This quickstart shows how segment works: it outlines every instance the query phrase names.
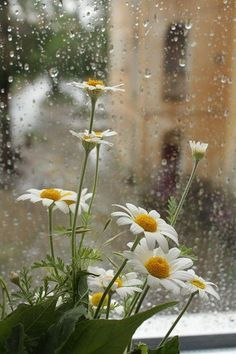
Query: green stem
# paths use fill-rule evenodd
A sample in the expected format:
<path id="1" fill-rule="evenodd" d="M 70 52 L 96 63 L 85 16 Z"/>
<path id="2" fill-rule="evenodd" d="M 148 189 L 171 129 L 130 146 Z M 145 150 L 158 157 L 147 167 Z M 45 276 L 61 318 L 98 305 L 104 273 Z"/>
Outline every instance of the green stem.
<path id="1" fill-rule="evenodd" d="M 53 210 L 53 206 L 50 206 L 48 209 L 48 227 L 49 237 L 50 245 L 51 255 L 53 259 L 54 261 L 55 259 L 54 253 L 53 238 L 53 220 L 52 216 Z"/>
<path id="2" fill-rule="evenodd" d="M 146 296 L 148 291 L 149 291 L 150 287 L 146 284 L 144 288 L 141 296 L 138 302 L 137 306 L 135 310 L 135 314 L 138 313 L 144 300 Z"/>
<path id="3" fill-rule="evenodd" d="M 182 195 L 179 203 L 177 207 L 172 220 L 171 225 L 174 226 L 177 220 L 179 214 L 185 201 L 190 188 L 194 178 L 198 164 L 199 160 L 195 160 L 191 173 L 190 177 L 188 181 L 184 191 Z"/>
<path id="4" fill-rule="evenodd" d="M 13 305 L 12 305 L 10 296 L 7 285 L 3 278 L 1 276 L 0 279 L 1 287 L 5 289 L 5 291 L 9 304 L 10 307 L 13 312 Z"/>
<path id="5" fill-rule="evenodd" d="M 128 317 L 131 316 L 132 313 L 142 293 L 140 292 L 138 293 L 136 293 L 130 305 L 130 308 L 126 316 L 124 317 Z M 145 288 L 147 281 L 146 279 L 145 281 L 142 288 L 143 289 Z"/>
<path id="6" fill-rule="evenodd" d="M 110 308 L 111 302 L 112 294 L 110 291 L 108 295 L 108 300 L 106 312 L 106 319 L 109 319 Z"/>
<path id="7" fill-rule="evenodd" d="M 51 256 L 54 262 L 55 262 L 55 258 L 53 242 L 53 205 L 51 205 L 48 209 L 48 220 L 49 238 L 50 244 Z M 55 265 L 54 270 L 56 275 L 58 276 L 58 271 Z"/>
<path id="8" fill-rule="evenodd" d="M 119 276 L 125 267 L 128 261 L 129 260 L 125 259 L 118 270 L 117 271 L 113 278 L 105 290 L 101 299 L 96 310 L 94 317 L 95 319 L 98 318 L 99 312 L 101 308 L 106 297 L 110 291 L 112 287 L 116 280 Z M 134 251 L 139 242 L 139 237 L 137 236 L 134 243 L 133 244 L 131 251 Z"/>
<path id="9" fill-rule="evenodd" d="M 70 209 L 69 210 L 69 228 L 72 228 L 72 225 L 73 215 Z"/>
<path id="10" fill-rule="evenodd" d="M 5 290 L 4 286 L 3 288 L 2 286 L 2 307 L 1 320 L 3 320 L 5 316 L 6 306 Z"/>
<path id="11" fill-rule="evenodd" d="M 96 192 L 98 177 L 99 158 L 100 147 L 99 143 L 96 148 L 96 165 L 94 181 L 92 193 L 92 196 L 89 204 L 88 213 L 88 217 L 84 226 L 85 230 L 87 228 L 89 219 L 91 214 L 91 211 L 95 196 Z M 81 237 L 81 238 L 79 246 L 79 250 L 78 252 L 80 253 L 83 243 L 84 238 L 85 236 L 85 232 L 84 232 Z"/>
<path id="12" fill-rule="evenodd" d="M 179 315 L 176 319 L 173 324 L 170 328 L 165 336 L 161 342 L 159 346 L 160 347 L 164 344 L 175 327 L 179 321 L 182 317 L 185 312 L 188 308 L 191 303 L 191 302 L 193 298 L 198 292 L 199 291 L 192 293 L 190 296 L 188 301 L 182 310 Z"/>
<path id="13" fill-rule="evenodd" d="M 91 97 L 91 111 L 90 122 L 89 133 L 91 133 L 93 128 L 93 124 L 94 118 L 95 109 L 97 98 L 93 97 Z"/>
<path id="14" fill-rule="evenodd" d="M 74 216 L 72 224 L 71 238 L 71 242 L 72 262 L 72 281 L 73 301 L 75 304 L 77 295 L 76 286 L 76 229 L 78 213 L 81 196 L 83 185 L 85 174 L 88 159 L 89 153 L 89 151 L 85 151 L 85 155 L 82 167 L 82 169 L 80 181 L 78 188 L 77 198 L 76 203 Z"/>

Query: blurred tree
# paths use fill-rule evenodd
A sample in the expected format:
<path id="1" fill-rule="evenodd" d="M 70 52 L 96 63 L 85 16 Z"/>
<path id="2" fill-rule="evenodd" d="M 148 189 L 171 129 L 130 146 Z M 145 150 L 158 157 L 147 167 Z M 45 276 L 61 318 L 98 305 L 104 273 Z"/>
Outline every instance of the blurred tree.
<path id="1" fill-rule="evenodd" d="M 109 0 L 101 0 L 97 2 L 100 15 L 91 25 L 83 26 L 80 21 L 78 9 L 72 13 L 67 13 L 59 0 L 41 1 L 18 0 L 18 5 L 21 11 L 13 10 L 8 0 L 4 0 L 0 4 L 0 116 L 0 137 L 1 149 L 0 162 L 2 185 L 8 184 L 10 176 L 14 173 L 14 160 L 16 156 L 13 150 L 11 131 L 11 120 L 9 116 L 9 98 L 12 82 L 16 79 L 27 79 L 31 80 L 41 74 L 47 73 L 51 79 L 53 91 L 57 93 L 57 84 L 59 79 L 80 78 L 94 76 L 105 79 L 107 71 L 107 47 L 108 41 L 107 20 Z"/>

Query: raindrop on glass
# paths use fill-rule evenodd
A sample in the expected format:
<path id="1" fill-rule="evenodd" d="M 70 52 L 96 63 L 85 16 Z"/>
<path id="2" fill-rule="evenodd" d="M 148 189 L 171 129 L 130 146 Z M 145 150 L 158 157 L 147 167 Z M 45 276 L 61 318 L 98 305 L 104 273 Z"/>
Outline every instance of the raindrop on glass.
<path id="1" fill-rule="evenodd" d="M 53 78 L 57 77 L 59 72 L 57 68 L 53 67 L 54 68 L 49 69 L 49 75 Z"/>
<path id="2" fill-rule="evenodd" d="M 186 66 L 186 62 L 185 59 L 181 58 L 179 60 L 179 66 L 181 67 L 185 67 Z"/>
<path id="3" fill-rule="evenodd" d="M 146 68 L 145 71 L 145 76 L 144 74 L 145 78 L 147 78 L 147 79 L 151 77 L 151 71 L 150 70 Z"/>

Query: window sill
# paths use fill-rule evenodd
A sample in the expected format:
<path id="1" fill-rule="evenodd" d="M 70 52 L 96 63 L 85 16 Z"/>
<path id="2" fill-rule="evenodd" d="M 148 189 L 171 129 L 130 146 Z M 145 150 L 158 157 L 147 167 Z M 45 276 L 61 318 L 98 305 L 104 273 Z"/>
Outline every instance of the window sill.
<path id="1" fill-rule="evenodd" d="M 216 348 L 221 349 L 230 348 L 236 348 L 236 312 L 226 312 L 224 313 L 218 313 L 214 314 L 210 313 L 188 314 L 183 317 L 174 330 L 171 335 L 179 335 L 181 339 L 181 349 L 191 351 L 184 354 L 207 354 L 206 350 Z M 173 322 L 177 317 L 173 315 L 167 316 L 156 316 L 151 319 L 146 321 L 135 333 L 134 338 L 136 342 L 141 341 L 148 343 L 150 347 L 156 347 L 170 327 Z M 217 352 L 216 351 L 209 351 L 209 354 L 213 354 Z M 230 352 L 225 352 L 228 354 L 234 353 L 235 350 Z M 224 354 L 224 352 L 220 350 L 219 354 Z"/>

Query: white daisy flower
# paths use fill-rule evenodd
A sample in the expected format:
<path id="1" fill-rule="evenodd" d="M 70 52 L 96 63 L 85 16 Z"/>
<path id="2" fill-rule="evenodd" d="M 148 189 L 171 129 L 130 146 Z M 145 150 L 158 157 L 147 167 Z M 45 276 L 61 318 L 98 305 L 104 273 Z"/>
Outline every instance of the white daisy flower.
<path id="1" fill-rule="evenodd" d="M 136 271 L 147 276 L 147 284 L 152 288 L 157 288 L 161 284 L 164 288 L 177 294 L 180 292 L 180 288 L 185 286 L 185 280 L 192 280 L 193 276 L 185 270 L 193 265 L 192 259 L 179 257 L 181 252 L 178 248 L 171 248 L 166 254 L 161 247 L 150 250 L 150 248 L 148 247 L 146 239 L 142 239 L 138 245 L 133 252 L 129 251 L 124 252 L 125 257 L 128 259 L 128 263 L 132 265 Z"/>
<path id="2" fill-rule="evenodd" d="M 17 201 L 20 201 L 29 200 L 34 203 L 38 202 L 42 202 L 43 205 L 47 207 L 54 205 L 54 207 L 59 209 L 65 213 L 69 212 L 68 211 L 68 208 L 67 204 L 63 201 L 61 200 L 63 191 L 62 189 L 54 188 L 50 188 L 48 189 L 40 189 L 42 190 L 34 189 L 28 189 L 26 194 L 24 194 L 17 198 Z"/>
<path id="3" fill-rule="evenodd" d="M 90 295 L 89 296 L 89 301 L 90 305 L 96 308 L 98 307 L 96 306 L 98 306 L 103 295 L 103 292 L 96 292 Z M 108 301 L 108 295 L 107 295 L 104 300 L 103 305 L 103 307 L 107 307 Z"/>
<path id="4" fill-rule="evenodd" d="M 112 287 L 112 291 L 116 292 L 122 299 L 130 295 L 132 295 L 136 292 L 141 292 L 140 286 L 144 283 L 139 279 L 137 279 L 137 273 L 131 272 L 117 278 L 115 282 Z M 93 291 L 100 292 L 105 290 L 115 275 L 113 270 L 107 270 L 107 271 L 102 268 L 96 267 L 88 267 L 88 272 L 93 274 L 97 276 L 90 275 L 88 278 L 88 284 L 89 288 Z"/>
<path id="5" fill-rule="evenodd" d="M 194 271 L 193 269 L 186 271 L 193 277 L 192 279 L 187 281 L 186 284 L 186 288 L 182 288 L 182 293 L 185 294 L 193 293 L 197 291 L 198 291 L 200 298 L 207 300 L 209 299 L 209 294 L 213 296 L 218 300 L 220 300 L 219 294 L 218 294 L 214 288 L 215 286 L 217 289 L 217 285 L 211 282 L 206 281 L 201 277 L 197 276 Z"/>
<path id="6" fill-rule="evenodd" d="M 110 315 L 115 317 L 120 316 L 118 317 L 122 318 L 124 314 L 124 307 L 120 305 L 117 301 L 112 299 L 110 305 L 110 312 L 109 310 Z M 96 292 L 89 295 L 89 303 L 93 309 L 94 310 L 97 308 L 100 302 L 103 295 L 103 292 Z M 104 300 L 102 307 L 103 311 L 106 312 L 108 303 L 108 295 L 107 295 Z"/>
<path id="7" fill-rule="evenodd" d="M 68 207 L 67 212 L 69 212 L 69 209 L 74 215 L 75 211 L 77 198 L 77 193 L 73 191 L 68 191 L 64 190 L 62 193 L 61 201 L 65 202 L 66 203 Z M 86 201 L 92 197 L 92 193 L 87 193 L 88 189 L 86 188 L 84 188 L 81 193 L 81 196 L 78 210 L 78 214 L 81 214 L 83 210 L 84 211 L 87 212 L 89 207 L 89 206 Z"/>
<path id="8" fill-rule="evenodd" d="M 112 146 L 114 145 L 103 138 L 113 136 L 117 134 L 115 131 L 112 131 L 109 129 L 102 132 L 100 131 L 92 131 L 90 134 L 88 130 L 83 131 L 85 132 L 80 132 L 78 133 L 72 130 L 70 130 L 70 133 L 74 136 L 78 138 L 83 142 L 87 142 L 97 144 L 102 144 L 110 146 Z"/>
<path id="9" fill-rule="evenodd" d="M 98 97 L 102 94 L 110 91 L 111 92 L 118 92 L 118 91 L 122 92 L 126 91 L 122 88 L 121 87 L 125 84 L 121 84 L 113 86 L 105 86 L 104 82 L 102 80 L 90 79 L 88 81 L 80 82 L 72 82 L 67 85 L 70 85 L 83 90 L 89 95 L 92 97 Z"/>
<path id="10" fill-rule="evenodd" d="M 17 198 L 18 202 L 19 201 L 29 200 L 34 203 L 41 201 L 44 206 L 49 207 L 53 205 L 54 209 L 58 209 L 64 213 L 68 214 L 70 209 L 74 214 L 77 197 L 77 193 L 74 192 L 56 188 L 57 189 L 44 189 L 40 190 L 36 189 L 29 189 L 26 194 L 24 194 Z M 78 212 L 80 215 L 82 211 L 88 211 L 88 205 L 86 202 L 92 195 L 92 193 L 88 193 L 86 188 L 82 190 L 80 203 Z"/>
<path id="11" fill-rule="evenodd" d="M 169 248 L 166 238 L 167 237 L 174 241 L 178 246 L 178 237 L 177 233 L 173 227 L 165 222 L 160 216 L 158 212 L 154 210 L 148 212 L 144 209 L 140 207 L 137 207 L 130 203 L 126 203 L 126 207 L 119 205 L 115 205 L 124 210 L 111 213 L 112 217 L 118 217 L 117 222 L 118 225 L 130 225 L 130 230 L 133 234 L 137 234 L 144 233 L 146 239 L 149 247 L 152 249 L 156 246 L 156 242 L 166 253 Z"/>
<path id="12" fill-rule="evenodd" d="M 195 160 L 200 160 L 205 156 L 208 145 L 207 143 L 197 142 L 193 141 L 189 141 L 189 143 L 191 150 L 193 158 L 197 159 Z"/>

